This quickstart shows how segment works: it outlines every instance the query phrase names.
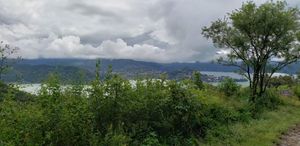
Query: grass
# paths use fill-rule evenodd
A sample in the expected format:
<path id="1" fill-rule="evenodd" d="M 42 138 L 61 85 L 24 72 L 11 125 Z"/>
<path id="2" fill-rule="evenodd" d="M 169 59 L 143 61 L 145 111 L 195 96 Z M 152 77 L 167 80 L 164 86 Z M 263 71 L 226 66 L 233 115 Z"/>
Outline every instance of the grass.
<path id="1" fill-rule="evenodd" d="M 237 123 L 227 127 L 228 129 L 224 132 L 226 132 L 225 137 L 215 136 L 211 136 L 201 145 L 225 146 L 225 145 L 236 146 L 269 146 L 276 145 L 279 141 L 279 137 L 283 134 L 281 133 L 287 132 L 289 128 L 294 126 L 300 123 L 300 101 L 295 98 L 282 97 L 283 101 L 284 101 L 284 105 L 280 106 L 277 110 L 263 113 L 259 119 L 254 119 L 248 122 L 244 123 Z"/>

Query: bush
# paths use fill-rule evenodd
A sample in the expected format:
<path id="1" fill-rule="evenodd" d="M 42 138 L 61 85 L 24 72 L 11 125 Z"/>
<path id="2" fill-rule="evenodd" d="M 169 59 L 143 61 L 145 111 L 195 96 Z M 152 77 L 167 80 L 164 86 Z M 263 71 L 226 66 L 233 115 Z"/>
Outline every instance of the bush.
<path id="1" fill-rule="evenodd" d="M 151 79 L 139 81 L 132 87 L 129 81 L 109 71 L 104 80 L 95 80 L 87 91 L 78 85 L 66 88 L 61 87 L 59 79 L 57 75 L 51 74 L 48 80 L 43 84 L 38 96 L 30 103 L 26 103 L 22 104 L 15 100 L 6 101 L 0 110 L 0 128 L 4 130 L 0 135 L 1 143 L 5 144 L 20 145 L 150 145 L 197 145 L 197 138 L 204 137 L 217 126 L 224 125 L 228 125 L 238 121 L 242 121 L 247 115 L 238 110 L 224 106 L 216 105 L 206 105 L 202 104 L 198 97 L 192 94 L 190 89 L 186 87 L 185 83 L 176 81 L 156 80 Z M 79 92 L 88 92 L 86 95 Z"/>
<path id="2" fill-rule="evenodd" d="M 159 146 L 160 144 L 160 143 L 157 137 L 157 136 L 158 135 L 153 132 L 149 133 L 149 135 L 143 140 L 142 145 L 143 146 Z"/>
<path id="3" fill-rule="evenodd" d="M 225 93 L 226 96 L 230 96 L 234 95 L 238 93 L 240 88 L 240 84 L 239 86 L 232 78 L 225 78 L 218 86 L 219 90 L 224 93 Z"/>
<path id="4" fill-rule="evenodd" d="M 43 84 L 38 96 L 30 102 L 22 102 L 7 98 L 0 105 L 0 128 L 2 131 L 0 134 L 0 144 L 9 145 L 117 145 L 199 145 L 197 140 L 210 135 L 219 135 L 223 137 L 222 133 L 228 133 L 226 127 L 231 124 L 247 121 L 250 117 L 249 110 L 243 106 L 237 107 L 219 97 L 216 87 L 206 85 L 205 90 L 195 90 L 195 83 L 185 82 L 170 80 L 157 80 L 153 79 L 139 80 L 132 86 L 129 81 L 114 73 L 110 70 L 106 75 L 104 80 L 100 80 L 99 73 L 96 78 L 86 90 L 79 84 L 66 88 L 60 85 L 59 79 L 57 75 L 51 74 L 48 80 Z M 239 86 L 231 79 L 226 79 L 218 88 L 228 96 L 236 94 L 239 90 Z M 271 95 L 267 95 L 267 101 L 264 100 L 259 103 L 269 108 L 273 108 L 274 100 Z M 211 95 L 215 95 L 218 102 L 213 101 L 206 103 L 208 99 Z"/>
<path id="5" fill-rule="evenodd" d="M 205 134 L 205 135 L 202 136 L 206 142 L 210 142 L 215 138 L 221 140 L 219 139 L 225 140 L 231 137 L 232 137 L 234 131 L 228 127 L 233 124 L 237 123 L 248 122 L 252 117 L 250 116 L 252 116 L 249 110 L 246 106 L 233 108 L 234 107 L 229 107 L 225 105 L 221 105 L 213 104 L 211 105 L 207 105 L 205 108 L 204 115 L 201 119 L 201 124 L 202 122 L 204 129 L 203 130 Z"/>
<path id="6" fill-rule="evenodd" d="M 193 75 L 193 81 L 196 86 L 196 88 L 201 90 L 201 89 L 205 88 L 204 87 L 203 83 L 201 79 L 201 75 L 200 72 L 194 72 Z"/>
<path id="7" fill-rule="evenodd" d="M 252 105 L 252 112 L 254 117 L 258 116 L 259 114 L 265 110 L 274 110 L 278 108 L 279 106 L 283 104 L 282 100 L 279 97 L 277 93 L 276 95 L 276 91 L 269 89 L 271 90 L 266 90 L 266 91 L 262 96 L 257 98 L 256 102 L 253 104 Z"/>
<path id="8" fill-rule="evenodd" d="M 278 88 L 279 86 L 286 85 L 289 87 L 290 87 L 295 84 L 295 81 L 292 76 L 278 76 L 276 77 L 272 77 L 269 82 L 269 87 L 273 87 Z"/>
<path id="9" fill-rule="evenodd" d="M 31 101 L 34 97 L 34 96 L 28 93 L 21 91 L 20 92 L 16 86 L 12 84 L 8 85 L 4 83 L 3 84 L 0 80 L 0 103 L 4 98 L 5 97 L 9 97 L 16 101 L 26 102 Z"/>
<path id="10" fill-rule="evenodd" d="M 300 85 L 296 85 L 293 89 L 294 93 L 299 99 L 300 101 Z"/>

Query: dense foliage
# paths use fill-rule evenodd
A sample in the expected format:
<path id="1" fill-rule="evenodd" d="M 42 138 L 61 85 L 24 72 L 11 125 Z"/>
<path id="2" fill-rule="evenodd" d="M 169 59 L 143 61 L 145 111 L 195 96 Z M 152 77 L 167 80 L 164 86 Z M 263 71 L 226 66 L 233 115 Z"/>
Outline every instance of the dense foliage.
<path id="1" fill-rule="evenodd" d="M 3 83 L 0 80 L 0 102 L 6 97 L 8 96 L 17 101 L 23 102 L 31 100 L 34 97 L 28 93 L 20 91 L 17 89 L 13 87 L 16 85 L 7 85 Z"/>
<path id="2" fill-rule="evenodd" d="M 216 128 L 224 129 L 228 125 L 239 121 L 244 122 L 250 118 L 249 110 L 243 106 L 233 106 L 228 107 L 223 104 L 217 104 L 207 103 L 207 98 L 218 97 L 223 95 L 214 91 L 215 87 L 203 85 L 198 76 L 196 81 L 182 82 L 163 79 L 156 79 L 138 80 L 134 83 L 119 76 L 108 69 L 108 71 L 101 79 L 99 71 L 96 72 L 96 79 L 88 86 L 84 86 L 80 80 L 72 86 L 62 87 L 59 78 L 56 74 L 51 74 L 48 79 L 43 85 L 37 96 L 33 96 L 28 100 L 16 100 L 15 95 L 8 92 L 2 92 L 3 100 L 0 104 L 0 145 L 196 145 Z M 11 87 L 5 90 L 17 90 Z"/>
<path id="3" fill-rule="evenodd" d="M 0 43 L 0 81 L 2 81 L 2 78 L 3 74 L 7 73 L 7 72 L 10 68 L 11 62 L 8 58 L 12 56 L 17 50 L 17 48 L 16 48 L 4 43 L 2 40 Z"/>
<path id="4" fill-rule="evenodd" d="M 161 74 L 159 79 L 148 78 L 134 81 L 126 79 L 112 71 L 112 67 L 108 67 L 104 75 L 100 70 L 100 61 L 96 65 L 95 79 L 90 84 L 86 84 L 82 74 L 71 85 L 61 86 L 66 77 L 54 73 L 49 75 L 48 79 L 43 83 L 37 95 L 32 95 L 19 91 L 17 87 L 4 84 L 0 82 L 0 145 L 60 145 L 71 146 L 75 145 L 116 146 L 126 145 L 159 146 L 169 145 L 180 146 L 198 145 L 212 142 L 215 138 L 224 140 L 231 136 L 236 136 L 235 129 L 229 129 L 235 124 L 241 124 L 260 119 L 262 114 L 266 111 L 276 111 L 283 103 L 279 95 L 283 91 L 289 93 L 293 91 L 296 96 L 300 97 L 300 85 L 292 78 L 287 78 L 296 84 L 288 84 L 286 78 L 271 78 L 272 74 L 279 69 L 275 66 L 269 73 L 266 66 L 275 64 L 268 64 L 271 57 L 284 58 L 283 64 L 278 62 L 279 68 L 293 62 L 298 59 L 298 44 L 292 44 L 297 39 L 295 35 L 299 35 L 298 22 L 298 9 L 290 8 L 286 10 L 286 4 L 282 2 L 275 3 L 271 2 L 266 3 L 259 7 L 249 1 L 239 10 L 233 12 L 230 16 L 233 26 L 228 26 L 227 22 L 217 21 L 209 28 L 204 28 L 204 34 L 219 45 L 231 48 L 233 52 L 228 56 L 230 65 L 240 65 L 247 68 L 246 72 L 250 81 L 250 88 L 242 88 L 231 79 L 227 78 L 217 87 L 203 83 L 199 72 L 195 72 L 192 78 L 184 80 L 167 80 L 167 74 Z M 237 58 L 244 60 L 242 64 L 236 62 Z M 70 75 L 77 68 L 70 68 Z M 266 85 L 271 85 L 272 89 L 268 89 Z M 291 45 L 296 46 L 291 51 Z M 247 35 L 250 29 L 251 35 Z M 282 96 L 290 96 L 286 94 Z"/>
<path id="5" fill-rule="evenodd" d="M 250 1 L 243 4 L 241 8 L 235 10 L 228 14 L 224 19 L 220 19 L 212 23 L 211 26 L 203 28 L 203 35 L 212 40 L 215 45 L 216 46 L 222 49 L 228 49 L 229 53 L 219 59 L 219 63 L 239 67 L 239 72 L 247 78 L 250 82 L 251 96 L 250 100 L 255 103 L 266 91 L 272 76 L 274 73 L 279 71 L 286 66 L 295 62 L 300 58 L 300 25 L 299 21 L 300 17 L 299 9 L 296 7 L 289 7 L 285 1 L 269 1 L 260 5 L 257 5 L 253 2 Z M 280 59 L 280 61 L 273 61 L 275 57 Z"/>
<path id="6" fill-rule="evenodd" d="M 225 93 L 226 96 L 233 96 L 233 95 L 238 93 L 240 88 L 240 87 L 233 79 L 229 78 L 225 78 L 219 85 L 219 89 L 220 91 Z"/>
<path id="7" fill-rule="evenodd" d="M 43 83 L 41 88 L 37 95 L 30 95 L 18 90 L 16 86 L 11 86 L 1 83 L 0 94 L 1 98 L 0 107 L 0 145 L 118 145 L 197 145 L 210 142 L 216 139 L 228 139 L 231 135 L 235 135 L 234 130 L 229 128 L 236 124 L 247 123 L 256 119 L 260 119 L 260 115 L 266 111 L 277 110 L 283 103 L 278 94 L 282 91 L 294 92 L 298 96 L 299 85 L 292 79 L 295 84 L 289 85 L 280 82 L 281 78 L 274 78 L 274 82 L 278 82 L 282 83 L 278 87 L 270 89 L 259 98 L 255 104 L 248 101 L 250 95 L 249 88 L 242 88 L 231 79 L 226 79 L 216 87 L 202 82 L 200 73 L 195 73 L 192 78 L 178 81 L 174 80 L 167 80 L 167 76 L 163 74 L 160 79 L 147 79 L 131 81 L 123 78 L 117 74 L 113 73 L 112 68 L 108 68 L 106 74 L 101 74 L 100 67 L 100 62 L 96 64 L 96 77 L 90 84 L 86 84 L 84 78 L 78 78 L 72 85 L 62 86 L 60 78 L 57 73 L 50 74 L 47 80 Z"/>
<path id="8" fill-rule="evenodd" d="M 300 85 L 296 85 L 298 86 L 295 86 L 293 90 L 294 90 L 294 94 L 300 99 Z"/>
<path id="9" fill-rule="evenodd" d="M 280 86 L 284 85 L 288 85 L 290 87 L 294 85 L 295 85 L 296 81 L 292 78 L 294 77 L 288 76 L 279 76 L 275 77 L 272 77 L 269 82 L 269 87 L 273 87 L 278 88 Z"/>

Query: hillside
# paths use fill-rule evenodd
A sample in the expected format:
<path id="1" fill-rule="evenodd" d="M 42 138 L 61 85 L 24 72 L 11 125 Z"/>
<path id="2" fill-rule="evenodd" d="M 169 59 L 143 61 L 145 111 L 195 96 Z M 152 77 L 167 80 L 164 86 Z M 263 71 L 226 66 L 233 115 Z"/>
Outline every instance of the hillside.
<path id="1" fill-rule="evenodd" d="M 93 79 L 94 75 L 96 60 L 76 59 L 34 59 L 30 60 L 26 59 L 20 61 L 13 66 L 13 70 L 8 74 L 3 77 L 6 82 L 13 82 L 38 83 L 42 82 L 46 78 L 49 73 L 54 72 L 58 73 L 64 82 L 69 82 L 78 78 L 83 73 L 85 81 L 90 81 Z M 166 73 L 170 79 L 180 79 L 190 77 L 194 71 L 198 71 L 203 72 L 203 71 L 220 72 L 234 72 L 238 68 L 225 66 L 218 64 L 210 62 L 181 63 L 160 63 L 139 61 L 124 59 L 101 59 L 101 72 L 104 73 L 107 69 L 110 64 L 113 68 L 113 71 L 120 74 L 125 77 L 129 79 L 144 77 L 152 77 L 156 78 L 160 76 L 161 73 Z M 294 74 L 298 72 L 299 64 L 293 64 L 283 69 L 281 72 L 290 74 Z M 214 81 L 218 81 L 222 79 L 222 77 L 219 79 L 213 76 L 203 75 L 202 79 L 207 82 Z"/>
<path id="2" fill-rule="evenodd" d="M 46 64 L 40 65 L 19 64 L 13 66 L 13 68 L 9 73 L 4 75 L 3 78 L 5 82 L 13 82 L 34 83 L 39 83 L 46 79 L 49 74 L 52 73 L 57 73 L 60 77 L 62 81 L 66 83 L 78 79 L 81 75 L 81 73 L 84 77 L 84 80 L 89 81 L 94 77 L 93 73 L 85 69 L 73 66 L 64 66 L 44 65 Z"/>

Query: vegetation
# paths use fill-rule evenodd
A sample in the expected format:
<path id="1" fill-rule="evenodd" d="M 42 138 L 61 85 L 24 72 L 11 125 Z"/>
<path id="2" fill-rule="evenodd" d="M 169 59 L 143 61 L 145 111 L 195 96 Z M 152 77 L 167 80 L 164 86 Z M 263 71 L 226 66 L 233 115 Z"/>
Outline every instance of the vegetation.
<path id="1" fill-rule="evenodd" d="M 290 117 L 300 112 L 297 108 L 299 102 L 294 99 L 279 98 L 273 94 L 279 90 L 270 90 L 258 103 L 256 109 L 260 109 L 259 113 L 253 110 L 252 105 L 248 103 L 247 98 L 249 94 L 247 88 L 240 88 L 232 79 L 227 79 L 217 87 L 202 83 L 197 75 L 190 80 L 181 81 L 167 80 L 165 76 L 158 80 L 150 79 L 137 81 L 133 83 L 112 72 L 111 67 L 104 75 L 100 73 L 100 63 L 97 63 L 96 76 L 89 86 L 83 85 L 83 80 L 78 80 L 71 86 L 62 88 L 58 74 L 50 74 L 47 80 L 43 83 L 38 95 L 22 99 L 24 95 L 14 94 L 17 89 L 4 84 L 1 92 L 3 99 L 0 103 L 0 127 L 2 131 L 0 135 L 0 145 L 198 145 L 206 144 L 221 145 L 228 144 L 237 145 L 241 143 L 254 142 L 246 140 L 245 130 L 251 131 L 247 124 L 254 128 L 253 132 L 265 127 L 258 127 L 278 119 L 285 110 L 295 110 L 286 116 Z M 274 141 L 283 130 L 293 123 L 300 121 L 297 115 L 273 130 L 262 131 L 270 135 L 265 143 Z"/>
<path id="2" fill-rule="evenodd" d="M 4 98 L 8 96 L 14 100 L 22 102 L 24 102 L 32 99 L 30 98 L 33 98 L 33 96 L 28 93 L 20 91 L 14 86 L 16 85 L 7 85 L 3 83 L 0 80 L 0 102 L 3 101 Z"/>
<path id="3" fill-rule="evenodd" d="M 294 90 L 294 94 L 300 99 L 300 86 L 298 85 L 296 85 L 293 90 Z"/>
<path id="4" fill-rule="evenodd" d="M 22 83 L 40 83 L 46 78 L 49 73 L 53 72 L 57 72 L 62 79 L 62 83 L 70 84 L 74 80 L 78 79 L 78 73 L 81 73 L 85 74 L 85 81 L 89 82 L 93 80 L 94 76 L 95 64 L 96 60 L 92 59 L 91 60 L 77 59 L 22 59 L 11 66 L 12 69 L 1 77 L 4 82 L 18 82 L 22 81 Z M 160 74 L 165 73 L 167 74 L 169 79 L 183 79 L 192 75 L 195 70 L 212 71 L 223 71 L 227 72 L 234 71 L 236 68 L 208 62 L 206 63 L 152 63 L 148 62 L 123 60 L 113 59 L 112 60 L 106 59 L 101 59 L 101 72 L 104 74 L 110 63 L 114 68 L 114 72 L 115 72 L 128 79 L 145 78 L 149 77 L 154 78 L 159 78 Z M 205 74 L 201 74 L 201 79 L 205 82 L 216 82 L 220 81 L 225 77 L 217 77 L 210 75 Z M 236 79 L 236 81 L 246 81 L 246 79 Z M 288 70 L 288 71 L 294 72 L 298 71 L 296 69 Z M 292 68 L 298 68 L 299 66 L 298 64 Z M 9 60 L 10 63 L 12 60 Z"/>
<path id="5" fill-rule="evenodd" d="M 2 75 L 7 72 L 10 66 L 9 62 L 7 61 L 9 60 L 8 57 L 9 57 L 15 53 L 17 49 L 17 48 L 12 47 L 8 45 L 1 41 L 0 44 L 0 81 L 2 81 Z"/>
<path id="6" fill-rule="evenodd" d="M 194 72 L 193 77 L 194 84 L 195 84 L 197 89 L 203 89 L 204 87 L 202 79 L 201 81 L 201 76 L 200 72 Z"/>
<path id="7" fill-rule="evenodd" d="M 280 106 L 278 110 L 273 111 L 269 111 L 265 112 L 257 119 L 250 120 L 247 124 L 243 123 L 237 123 L 229 126 L 228 128 L 230 132 L 224 133 L 218 137 L 214 135 L 207 140 L 207 142 L 200 144 L 205 146 L 208 145 L 221 146 L 225 145 L 238 146 L 270 146 L 275 145 L 279 142 L 281 134 L 286 132 L 289 128 L 293 127 L 298 124 L 299 124 L 300 120 L 300 103 L 298 99 L 292 98 L 286 99 L 282 98 L 285 102 L 286 105 Z"/>
<path id="8" fill-rule="evenodd" d="M 226 96 L 233 96 L 233 95 L 238 93 L 240 88 L 240 87 L 233 79 L 229 78 L 225 78 L 219 85 L 219 89 L 220 91 L 225 93 Z"/>
<path id="9" fill-rule="evenodd" d="M 221 57 L 219 60 L 220 63 L 228 65 L 236 66 L 240 68 L 240 73 L 246 77 L 250 81 L 251 96 L 250 100 L 254 102 L 263 95 L 266 90 L 272 76 L 276 72 L 280 70 L 284 67 L 298 60 L 300 56 L 300 44 L 298 43 L 300 40 L 299 8 L 291 8 L 287 6 L 286 2 L 280 1 L 275 2 L 271 1 L 258 6 L 255 3 L 251 2 L 244 3 L 241 8 L 232 12 L 223 20 L 220 19 L 212 23 L 211 27 L 203 27 L 203 35 L 208 38 L 211 38 L 213 42 L 217 47 L 230 49 L 230 53 L 225 57 Z M 282 59 L 279 61 L 271 61 L 275 58 Z"/>
<path id="10" fill-rule="evenodd" d="M 17 64 L 13 65 L 13 69 L 8 73 L 2 76 L 3 81 L 6 82 L 12 83 L 16 82 L 29 83 L 40 83 L 44 81 L 50 73 L 56 72 L 61 78 L 61 82 L 64 84 L 72 84 L 72 81 L 79 79 L 82 73 L 84 75 L 84 79 L 87 83 L 88 82 L 92 81 L 94 78 L 94 73 L 91 71 L 82 68 L 70 66 L 64 66 L 38 65 L 32 65 L 22 64 L 22 60 L 21 62 L 20 60 L 21 64 Z"/>
<path id="11" fill-rule="evenodd" d="M 273 87 L 278 88 L 279 86 L 286 85 L 290 87 L 294 85 L 296 81 L 290 76 L 279 76 L 275 77 L 272 77 L 269 82 L 269 87 Z"/>
<path id="12" fill-rule="evenodd" d="M 124 146 L 128 145 L 157 146 L 175 145 L 173 146 L 214 145 L 274 145 L 281 133 L 292 125 L 300 122 L 300 84 L 296 79 L 283 77 L 271 78 L 273 73 L 282 67 L 298 59 L 298 44 L 294 43 L 299 34 L 297 9 L 291 8 L 286 8 L 286 4 L 282 2 L 268 2 L 258 7 L 250 1 L 239 10 L 233 12 L 230 16 L 232 26 L 226 21 L 215 21 L 210 28 L 204 28 L 204 35 L 210 38 L 220 46 L 231 48 L 231 52 L 225 62 L 231 65 L 238 65 L 242 70 L 246 67 L 245 73 L 250 82 L 250 87 L 243 88 L 236 84 L 233 79 L 226 78 L 216 87 L 202 82 L 200 72 L 195 72 L 192 77 L 184 80 L 168 80 L 167 74 L 161 74 L 159 79 L 148 78 L 131 81 L 113 72 L 112 67 L 108 67 L 105 74 L 101 70 L 100 60 L 96 63 L 95 72 L 95 78 L 89 84 L 85 83 L 84 75 L 80 74 L 72 84 L 67 86 L 62 86 L 64 76 L 60 76 L 56 73 L 49 74 L 48 79 L 44 81 L 37 95 L 32 95 L 19 91 L 17 86 L 9 85 L 0 82 L 0 145 L 61 145 Z M 272 57 L 284 58 L 281 62 L 269 63 Z M 293 94 L 281 94 L 285 91 Z M 244 61 L 239 64 L 238 59 Z M 1 55 L 6 57 L 1 50 Z M 253 72 L 253 77 L 249 74 Z"/>

